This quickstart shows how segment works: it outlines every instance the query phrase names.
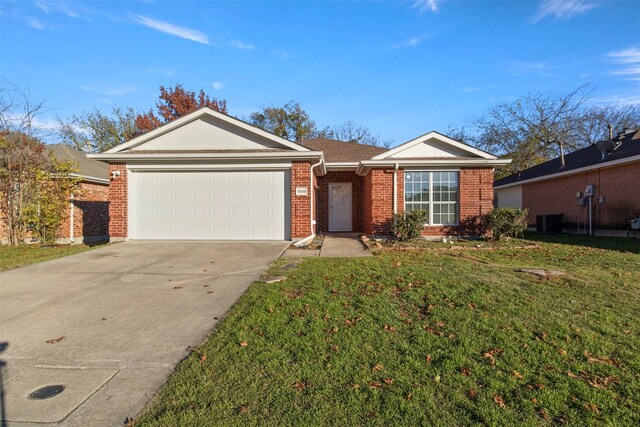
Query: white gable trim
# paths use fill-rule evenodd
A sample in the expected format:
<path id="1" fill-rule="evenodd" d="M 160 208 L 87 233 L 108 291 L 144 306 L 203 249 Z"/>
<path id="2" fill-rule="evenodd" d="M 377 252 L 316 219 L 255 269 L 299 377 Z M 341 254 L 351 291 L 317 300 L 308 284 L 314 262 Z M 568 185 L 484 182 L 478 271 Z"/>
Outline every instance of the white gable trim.
<path id="1" fill-rule="evenodd" d="M 124 143 L 110 149 L 104 152 L 106 154 L 118 153 L 140 145 L 180 127 L 188 124 L 205 116 L 210 116 L 233 125 L 267 139 L 287 148 L 297 151 L 302 151 L 306 152 L 311 150 L 303 146 L 265 131 L 235 118 L 206 107 L 177 119 Z"/>
<path id="2" fill-rule="evenodd" d="M 497 157 L 483 151 L 460 142 L 434 131 L 428 133 L 418 137 L 392 149 L 375 156 L 370 159 L 375 160 L 388 159 L 397 154 L 409 148 L 425 142 L 430 139 L 435 139 L 459 149 L 484 159 L 489 159 L 493 160 L 498 158 Z"/>

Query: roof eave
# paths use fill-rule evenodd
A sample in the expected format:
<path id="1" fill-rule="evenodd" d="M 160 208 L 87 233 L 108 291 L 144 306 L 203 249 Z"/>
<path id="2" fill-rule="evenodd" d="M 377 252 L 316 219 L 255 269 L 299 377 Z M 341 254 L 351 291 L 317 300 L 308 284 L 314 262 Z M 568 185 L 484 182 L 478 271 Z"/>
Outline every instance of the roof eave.
<path id="1" fill-rule="evenodd" d="M 91 154 L 87 156 L 96 160 L 107 162 L 118 162 L 136 160 L 205 160 L 209 159 L 214 160 L 259 160 L 263 159 L 276 160 L 297 159 L 295 160 L 314 159 L 324 159 L 322 152 L 312 151 L 290 151 L 292 152 L 256 153 L 174 153 L 134 154 L 134 152 L 120 153 L 109 153 Z"/>

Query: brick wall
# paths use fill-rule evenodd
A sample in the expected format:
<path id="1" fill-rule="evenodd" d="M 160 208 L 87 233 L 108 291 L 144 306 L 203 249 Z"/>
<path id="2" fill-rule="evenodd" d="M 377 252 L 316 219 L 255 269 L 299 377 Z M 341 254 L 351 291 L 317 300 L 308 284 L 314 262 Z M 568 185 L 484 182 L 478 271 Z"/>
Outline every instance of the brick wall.
<path id="1" fill-rule="evenodd" d="M 461 168 L 459 175 L 459 211 L 460 225 L 454 227 L 432 226 L 426 226 L 421 234 L 425 236 L 460 235 L 476 235 L 481 234 L 482 230 L 478 222 L 479 217 L 493 209 L 493 174 L 491 168 Z M 365 177 L 364 184 L 365 191 L 364 204 L 364 231 L 369 234 L 390 234 L 393 215 L 393 169 L 374 169 Z M 404 170 L 398 170 L 397 182 L 398 212 L 404 212 Z"/>
<path id="2" fill-rule="evenodd" d="M 109 234 L 111 238 L 125 238 L 128 234 L 128 191 L 126 163 L 114 163 L 110 165 L 110 174 L 114 171 L 120 171 L 120 175 L 111 181 L 109 188 Z"/>
<path id="3" fill-rule="evenodd" d="M 316 203 L 317 214 L 316 215 L 318 223 L 317 224 L 318 231 L 329 232 L 329 183 L 340 183 L 347 182 L 352 184 L 352 230 L 359 232 L 364 231 L 363 223 L 364 215 L 363 200 L 364 190 L 364 177 L 358 175 L 353 171 L 330 171 L 324 176 L 318 177 L 318 183 Z"/>
<path id="4" fill-rule="evenodd" d="M 84 239 L 88 240 L 102 238 L 107 238 L 109 233 L 109 186 L 105 185 L 86 182 L 81 182 L 79 191 L 74 196 L 74 234 L 74 240 L 79 241 Z M 67 218 L 61 225 L 58 237 L 64 239 L 70 239 L 70 208 L 66 212 Z"/>
<path id="5" fill-rule="evenodd" d="M 523 208 L 529 208 L 528 224 L 535 225 L 537 215 L 562 213 L 565 227 L 576 228 L 579 220 L 582 227 L 587 219 L 588 213 L 587 207 L 578 207 L 576 196 L 577 191 L 583 192 L 587 184 L 595 184 L 595 195 L 593 199 L 592 212 L 594 228 L 605 229 L 628 229 L 630 218 L 640 215 L 640 192 L 637 184 L 640 177 L 640 162 L 635 163 L 591 171 L 522 186 L 522 196 Z M 598 203 L 598 196 L 604 196 L 604 203 Z"/>
<path id="6" fill-rule="evenodd" d="M 310 219 L 311 211 L 311 191 L 315 191 L 315 188 L 310 188 L 311 166 L 309 161 L 293 161 L 291 171 L 291 236 L 293 239 L 306 237 L 312 234 Z M 296 196 L 296 187 L 306 187 L 308 194 L 305 196 Z"/>

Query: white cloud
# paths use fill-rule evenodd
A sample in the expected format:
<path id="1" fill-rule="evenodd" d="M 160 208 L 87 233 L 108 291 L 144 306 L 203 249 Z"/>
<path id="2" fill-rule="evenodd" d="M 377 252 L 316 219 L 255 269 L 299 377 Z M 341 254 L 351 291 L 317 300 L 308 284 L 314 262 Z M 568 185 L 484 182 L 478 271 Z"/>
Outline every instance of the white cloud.
<path id="1" fill-rule="evenodd" d="M 45 26 L 41 21 L 36 18 L 30 17 L 26 17 L 25 20 L 26 24 L 31 28 L 39 30 L 44 30 Z"/>
<path id="2" fill-rule="evenodd" d="M 574 17 L 593 9 L 598 6 L 598 3 L 588 0 L 542 0 L 537 12 L 531 19 L 532 23 L 536 23 L 548 16 L 552 16 L 556 19 L 561 19 L 566 20 Z"/>
<path id="3" fill-rule="evenodd" d="M 636 47 L 631 47 L 629 48 L 611 52 L 606 56 L 616 63 L 621 65 L 623 67 L 609 72 L 612 75 L 622 76 L 629 80 L 640 81 L 640 48 Z"/>
<path id="4" fill-rule="evenodd" d="M 38 0 L 35 4 L 39 9 L 48 14 L 54 13 L 61 13 L 73 18 L 79 17 L 78 13 L 72 5 L 72 2 L 63 0 L 56 1 L 46 0 Z"/>
<path id="5" fill-rule="evenodd" d="M 422 12 L 426 11 L 437 12 L 438 10 L 438 4 L 440 0 L 416 0 L 413 5 L 414 7 L 419 9 Z"/>
<path id="6" fill-rule="evenodd" d="M 597 104 L 614 104 L 626 106 L 627 105 L 633 106 L 636 105 L 640 105 L 640 95 L 623 96 L 617 95 L 612 95 L 607 97 L 597 98 L 592 101 Z"/>
<path id="7" fill-rule="evenodd" d="M 88 85 L 80 85 L 79 88 L 85 91 L 94 93 L 106 96 L 122 96 L 134 92 L 138 89 L 134 86 L 127 86 L 107 88 L 105 87 L 99 87 Z"/>
<path id="8" fill-rule="evenodd" d="M 403 42 L 398 43 L 390 47 L 393 49 L 407 48 L 419 46 L 418 45 L 427 37 L 423 36 L 415 36 L 417 37 L 412 37 L 409 39 Z"/>
<path id="9" fill-rule="evenodd" d="M 536 75 L 548 77 L 553 77 L 552 69 L 553 70 L 561 67 L 558 66 L 551 65 L 544 61 L 530 61 L 532 62 L 524 61 L 512 61 L 506 63 L 507 67 L 507 71 L 512 74 L 519 76 L 528 75 Z"/>
<path id="10" fill-rule="evenodd" d="M 219 90 L 223 88 L 224 87 L 223 83 L 219 82 L 215 82 L 211 85 L 214 90 Z"/>
<path id="11" fill-rule="evenodd" d="M 203 32 L 185 27 L 178 26 L 164 21 L 157 20 L 153 18 L 134 14 L 132 16 L 135 22 L 139 24 L 158 31 L 185 39 L 208 45 L 210 44 L 208 36 Z"/>
<path id="12" fill-rule="evenodd" d="M 282 49 L 278 49 L 276 50 L 272 50 L 273 55 L 277 56 L 284 59 L 287 59 L 291 57 L 291 54 L 288 52 Z"/>
<path id="13" fill-rule="evenodd" d="M 246 43 L 241 42 L 236 40 L 233 40 L 229 42 L 229 46 L 240 49 L 246 49 L 251 50 L 249 49 L 254 49 L 254 45 Z"/>

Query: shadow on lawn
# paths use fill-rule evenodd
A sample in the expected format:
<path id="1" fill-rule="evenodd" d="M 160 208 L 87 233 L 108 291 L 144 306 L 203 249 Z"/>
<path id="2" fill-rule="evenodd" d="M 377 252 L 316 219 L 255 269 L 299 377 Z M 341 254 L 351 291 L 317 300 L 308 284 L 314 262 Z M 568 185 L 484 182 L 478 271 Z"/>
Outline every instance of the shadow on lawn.
<path id="1" fill-rule="evenodd" d="M 550 235 L 533 232 L 525 232 L 524 237 L 526 240 L 542 242 L 581 246 L 625 252 L 640 254 L 640 239 L 621 237 L 609 237 L 591 236 L 567 234 L 556 234 Z"/>

